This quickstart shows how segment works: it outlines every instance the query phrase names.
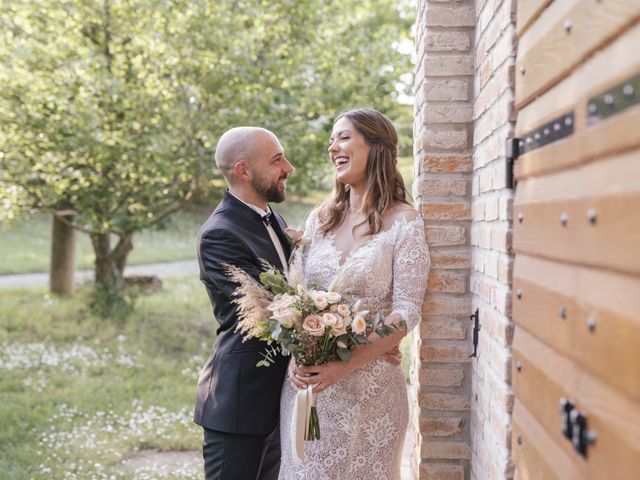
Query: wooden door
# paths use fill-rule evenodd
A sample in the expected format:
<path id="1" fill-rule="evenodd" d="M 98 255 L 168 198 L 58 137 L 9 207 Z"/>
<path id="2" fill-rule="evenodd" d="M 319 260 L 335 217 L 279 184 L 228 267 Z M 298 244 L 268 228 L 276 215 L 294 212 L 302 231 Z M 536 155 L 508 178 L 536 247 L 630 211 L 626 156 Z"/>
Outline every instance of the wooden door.
<path id="1" fill-rule="evenodd" d="M 516 254 L 513 278 L 513 318 L 516 324 L 513 346 L 513 389 L 516 396 L 513 417 L 512 453 L 518 479 L 640 479 L 640 0 L 520 0 L 517 5 L 518 50 L 516 64 L 516 146 L 520 153 L 515 161 L 514 246 Z"/>

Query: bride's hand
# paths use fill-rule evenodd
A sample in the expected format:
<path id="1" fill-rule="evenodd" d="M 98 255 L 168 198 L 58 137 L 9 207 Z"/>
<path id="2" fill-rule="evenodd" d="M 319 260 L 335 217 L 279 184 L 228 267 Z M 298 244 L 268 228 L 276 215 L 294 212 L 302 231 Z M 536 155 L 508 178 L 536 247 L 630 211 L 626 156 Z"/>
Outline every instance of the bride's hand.
<path id="1" fill-rule="evenodd" d="M 305 377 L 303 377 L 307 384 L 313 385 L 313 393 L 319 393 L 325 390 L 346 376 L 350 370 L 346 363 L 341 361 L 332 361 L 322 365 L 305 367 L 305 366 L 298 367 L 299 372 Z"/>
<path id="2" fill-rule="evenodd" d="M 290 382 L 296 389 L 301 390 L 307 388 L 307 383 L 304 382 L 305 375 L 300 371 L 295 361 L 295 358 L 292 356 L 288 367 L 289 373 Z"/>
<path id="3" fill-rule="evenodd" d="M 400 350 L 399 344 L 388 351 L 381 355 L 381 358 L 387 362 L 393 365 L 400 365 L 402 362 L 402 354 Z"/>

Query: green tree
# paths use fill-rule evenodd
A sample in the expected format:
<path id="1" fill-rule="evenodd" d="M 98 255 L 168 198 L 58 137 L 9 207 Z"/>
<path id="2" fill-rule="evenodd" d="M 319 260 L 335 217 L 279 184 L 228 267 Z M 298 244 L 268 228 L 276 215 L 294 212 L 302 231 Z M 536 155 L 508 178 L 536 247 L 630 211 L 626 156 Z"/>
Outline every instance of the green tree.
<path id="1" fill-rule="evenodd" d="M 5 216 L 24 209 L 77 211 L 73 227 L 90 235 L 96 254 L 96 283 L 105 285 L 114 274 L 121 277 L 136 232 L 149 227 L 184 206 L 203 182 L 208 181 L 216 138 L 229 127 L 242 124 L 262 125 L 278 134 L 298 171 L 292 186 L 301 193 L 317 184 L 326 170 L 326 141 L 333 117 L 341 111 L 358 106 L 372 106 L 387 112 L 391 118 L 407 117 L 397 103 L 398 87 L 411 71 L 409 57 L 398 52 L 397 43 L 407 39 L 413 13 L 408 4 L 386 0 L 163 0 L 116 0 L 52 1 L 4 0 L 0 17 L 0 80 L 3 86 L 0 96 L 0 193 Z"/>

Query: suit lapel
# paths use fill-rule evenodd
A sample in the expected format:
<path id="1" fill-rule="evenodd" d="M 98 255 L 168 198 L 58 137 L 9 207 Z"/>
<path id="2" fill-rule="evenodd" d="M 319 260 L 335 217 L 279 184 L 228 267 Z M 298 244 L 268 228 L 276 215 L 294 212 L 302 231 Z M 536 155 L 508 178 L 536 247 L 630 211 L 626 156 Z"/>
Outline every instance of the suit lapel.
<path id="1" fill-rule="evenodd" d="M 260 215 L 254 210 L 236 198 L 227 191 L 225 194 L 223 201 L 226 207 L 236 216 L 242 218 L 244 222 L 248 222 L 251 226 L 251 231 L 256 239 L 256 244 L 262 245 L 258 256 L 262 258 L 281 270 L 284 270 L 282 263 L 267 229 Z M 280 242 L 285 254 L 285 259 L 289 258 L 291 249 L 289 242 L 284 232 L 286 225 L 279 215 L 273 212 L 274 221 L 272 222 L 272 226 Z"/>
<path id="2" fill-rule="evenodd" d="M 274 212 L 275 222 L 272 222 L 272 226 L 277 235 L 279 239 L 284 252 L 285 259 L 289 258 L 291 254 L 291 248 L 289 240 L 284 231 L 287 227 L 285 222 L 280 219 L 282 218 Z"/>

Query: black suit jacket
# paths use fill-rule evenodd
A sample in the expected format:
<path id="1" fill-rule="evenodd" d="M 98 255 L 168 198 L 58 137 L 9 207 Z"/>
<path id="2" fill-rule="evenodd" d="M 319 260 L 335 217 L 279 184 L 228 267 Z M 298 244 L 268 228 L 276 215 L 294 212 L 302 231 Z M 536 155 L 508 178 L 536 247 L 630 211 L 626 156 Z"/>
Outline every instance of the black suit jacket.
<path id="1" fill-rule="evenodd" d="M 238 320 L 236 306 L 232 302 L 232 294 L 237 285 L 227 277 L 223 264 L 233 264 L 243 269 L 257 279 L 262 270 L 260 263 L 263 259 L 281 269 L 281 262 L 270 236 L 259 214 L 227 192 L 219 205 L 201 228 L 198 237 L 198 255 L 201 280 L 205 286 L 213 307 L 214 315 L 219 324 L 213 351 L 201 372 L 198 383 L 194 422 L 206 428 L 223 432 L 245 434 L 267 434 L 275 428 L 279 420 L 280 394 L 289 358 L 276 355 L 276 363 L 266 367 L 256 367 L 256 363 L 263 358 L 260 353 L 265 351 L 266 343 L 254 339 L 243 342 L 240 334 L 235 331 Z M 282 218 L 274 212 L 277 222 L 273 227 L 281 241 L 286 259 L 290 253 L 289 243 L 284 234 L 286 224 Z"/>

